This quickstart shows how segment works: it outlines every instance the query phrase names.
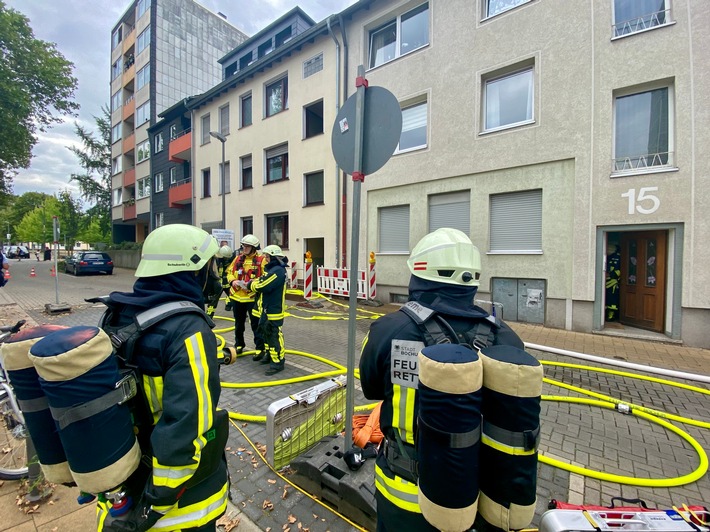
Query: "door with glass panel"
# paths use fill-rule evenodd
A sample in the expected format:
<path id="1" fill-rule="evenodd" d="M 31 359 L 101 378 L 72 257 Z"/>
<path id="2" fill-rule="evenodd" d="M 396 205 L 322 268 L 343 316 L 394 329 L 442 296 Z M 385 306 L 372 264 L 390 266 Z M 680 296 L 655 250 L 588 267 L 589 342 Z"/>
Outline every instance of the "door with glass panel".
<path id="1" fill-rule="evenodd" d="M 663 333 L 664 325 L 666 283 L 667 231 L 649 231 L 621 233 L 621 282 L 620 323 Z"/>

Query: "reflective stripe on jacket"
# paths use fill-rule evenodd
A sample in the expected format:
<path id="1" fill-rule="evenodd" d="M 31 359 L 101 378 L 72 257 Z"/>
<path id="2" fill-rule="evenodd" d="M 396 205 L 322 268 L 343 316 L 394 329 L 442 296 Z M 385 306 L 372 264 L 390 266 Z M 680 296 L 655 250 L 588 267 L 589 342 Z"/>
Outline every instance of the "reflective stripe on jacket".
<path id="1" fill-rule="evenodd" d="M 242 254 L 238 255 L 227 269 L 227 280 L 230 286 L 230 299 L 243 303 L 254 302 L 255 298 L 255 294 L 253 291 L 240 288 L 235 289 L 232 283 L 238 280 L 242 281 L 246 283 L 260 277 L 263 273 L 262 262 L 264 256 L 256 252 L 248 256 Z"/>
<path id="2" fill-rule="evenodd" d="M 257 302 L 253 311 L 253 315 L 259 317 L 262 313 L 266 313 L 267 319 L 277 325 L 282 325 L 285 314 L 286 273 L 285 268 L 278 260 L 273 259 L 265 266 L 265 273 L 259 278 L 251 282 L 249 286 L 253 291 L 259 295 Z"/>

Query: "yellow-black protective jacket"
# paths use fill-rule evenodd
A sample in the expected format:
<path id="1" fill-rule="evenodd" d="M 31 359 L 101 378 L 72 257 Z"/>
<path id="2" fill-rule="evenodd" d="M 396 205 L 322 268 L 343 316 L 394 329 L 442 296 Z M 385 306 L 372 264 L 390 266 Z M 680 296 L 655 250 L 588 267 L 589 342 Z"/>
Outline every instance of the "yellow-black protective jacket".
<path id="1" fill-rule="evenodd" d="M 416 355 L 426 344 L 425 336 L 420 326 L 401 310 L 381 317 L 372 324 L 363 344 L 359 366 L 362 389 L 366 398 L 373 400 L 382 400 L 380 427 L 387 441 L 397 447 L 395 429 L 412 460 L 419 460 L 415 452 L 418 410 L 418 369 L 416 365 Z M 409 299 L 438 312 L 459 335 L 469 331 L 477 320 L 486 320 L 488 313 L 473 304 L 476 288 L 443 284 L 412 277 L 409 288 L 410 294 Z M 375 467 L 375 485 L 379 493 L 398 510 L 422 514 L 419 506 L 417 484 L 403 478 L 392 471 L 384 454 L 385 445 L 381 445 Z M 524 344 L 513 330 L 502 321 L 495 329 L 493 344 L 514 345 L 522 349 Z"/>
<path id="2" fill-rule="evenodd" d="M 211 329 L 215 325 L 207 316 L 196 313 L 186 313 L 169 317 L 146 331 L 138 340 L 133 351 L 132 362 L 137 367 L 152 426 L 138 434 L 144 453 L 149 455 L 152 467 L 143 491 L 143 497 L 158 511 L 165 514 L 150 530 L 179 530 L 202 526 L 215 520 L 225 512 L 228 494 L 228 472 L 223 450 L 207 443 L 214 438 L 215 420 L 220 393 L 219 370 L 216 339 Z M 203 308 L 201 288 L 190 271 L 137 280 L 132 293 L 111 293 L 112 320 L 128 324 L 136 313 L 168 301 L 189 300 Z M 97 529 L 101 531 L 106 508 L 99 504 Z M 146 431 L 150 432 L 149 443 L 145 441 Z"/>
<path id="3" fill-rule="evenodd" d="M 235 288 L 232 283 L 238 280 L 247 283 L 260 277 L 263 273 L 262 265 L 263 255 L 256 252 L 250 255 L 239 254 L 227 268 L 227 280 L 230 286 L 230 292 L 229 297 L 234 301 L 241 303 L 250 303 L 255 301 L 256 294 L 253 291 L 244 289 L 240 287 Z"/>
<path id="4" fill-rule="evenodd" d="M 277 258 L 272 258 L 265 266 L 263 275 L 257 279 L 249 283 L 249 288 L 258 295 L 257 301 L 252 314 L 259 317 L 264 313 L 269 321 L 278 326 L 282 325 L 285 314 L 286 272 L 284 264 Z"/>

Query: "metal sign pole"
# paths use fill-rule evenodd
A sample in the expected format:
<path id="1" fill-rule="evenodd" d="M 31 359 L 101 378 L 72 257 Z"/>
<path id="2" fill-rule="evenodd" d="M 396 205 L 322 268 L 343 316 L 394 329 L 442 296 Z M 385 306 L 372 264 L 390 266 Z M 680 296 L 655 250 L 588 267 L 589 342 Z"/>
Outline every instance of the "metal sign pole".
<path id="1" fill-rule="evenodd" d="M 354 378 L 356 326 L 357 293 L 360 209 L 361 183 L 365 176 L 361 173 L 362 167 L 364 130 L 365 94 L 366 88 L 363 65 L 359 65 L 357 73 L 356 111 L 355 116 L 355 136 L 353 182 L 353 204 L 349 280 L 349 308 L 346 403 L 345 448 L 349 450 L 352 446 L 352 434 L 354 403 Z"/>
<path id="2" fill-rule="evenodd" d="M 58 217 L 53 215 L 53 226 L 54 262 L 55 282 L 55 286 L 56 304 L 59 305 L 59 294 L 58 279 L 59 279 L 57 267 L 58 267 L 58 230 L 59 232 L 58 223 Z"/>

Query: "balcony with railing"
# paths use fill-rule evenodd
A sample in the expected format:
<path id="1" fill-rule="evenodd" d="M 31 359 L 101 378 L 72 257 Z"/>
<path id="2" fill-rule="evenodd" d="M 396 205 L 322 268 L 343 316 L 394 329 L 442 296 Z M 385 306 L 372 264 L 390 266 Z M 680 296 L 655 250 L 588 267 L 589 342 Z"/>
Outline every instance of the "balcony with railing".
<path id="1" fill-rule="evenodd" d="M 135 103 L 135 99 L 133 95 L 130 95 L 124 102 L 123 108 L 123 112 L 122 116 L 124 121 L 128 120 L 132 116 L 135 114 L 135 110 L 136 106 Z"/>
<path id="2" fill-rule="evenodd" d="M 626 20 L 618 22 L 612 25 L 612 38 L 624 37 L 624 36 L 649 30 L 661 26 L 672 24 L 670 8 L 643 15 Z"/>
<path id="3" fill-rule="evenodd" d="M 171 137 L 169 145 L 169 160 L 173 162 L 182 162 L 191 160 L 192 133 L 191 128 L 189 128 Z"/>
<path id="4" fill-rule="evenodd" d="M 135 44 L 136 36 L 135 26 L 127 27 L 126 25 L 125 30 L 127 32 L 123 40 L 123 45 L 122 50 L 124 54 L 132 48 Z"/>
<path id="5" fill-rule="evenodd" d="M 126 169 L 123 174 L 123 186 L 125 187 L 134 185 L 136 180 L 136 171 L 135 167 L 131 167 L 133 168 Z"/>
<path id="6" fill-rule="evenodd" d="M 169 194 L 169 207 L 173 208 L 174 207 L 181 208 L 192 203 L 192 191 L 191 176 L 175 183 L 170 183 Z"/>
<path id="7" fill-rule="evenodd" d="M 128 136 L 123 139 L 122 146 L 122 150 L 124 154 L 135 150 L 135 134 L 131 132 Z"/>
<path id="8" fill-rule="evenodd" d="M 137 215 L 136 214 L 136 209 L 135 200 L 131 199 L 124 202 L 123 207 L 123 219 L 124 221 L 136 219 Z"/>
<path id="9" fill-rule="evenodd" d="M 130 64 L 126 64 L 122 77 L 122 86 L 124 87 L 134 82 L 135 76 L 135 65 L 132 61 Z"/>

